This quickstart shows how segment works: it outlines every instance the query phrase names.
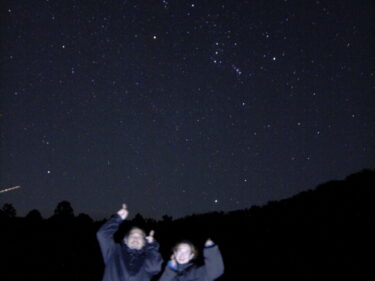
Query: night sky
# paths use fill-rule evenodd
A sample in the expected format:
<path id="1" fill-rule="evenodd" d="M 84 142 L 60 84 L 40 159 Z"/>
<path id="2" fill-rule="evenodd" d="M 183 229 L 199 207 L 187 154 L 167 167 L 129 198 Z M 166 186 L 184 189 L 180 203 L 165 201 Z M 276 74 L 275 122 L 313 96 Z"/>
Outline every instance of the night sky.
<path id="1" fill-rule="evenodd" d="M 51 216 L 58 203 L 65 200 L 70 202 L 76 214 L 85 213 L 97 219 L 108 217 L 126 202 L 133 217 L 136 213 L 158 219 L 165 213 L 175 218 L 195 213 L 238 210 L 289 197 L 333 179 L 340 179 L 366 168 L 375 169 L 373 34 L 373 1 L 300 1 L 259 1 L 110 0 L 97 1 L 89 0 L 2 0 L 0 8 L 0 80 L 1 112 L 0 189 L 21 185 L 19 189 L 0 194 L 0 207 L 5 203 L 12 203 L 20 217 L 37 208 L 45 218 Z"/>

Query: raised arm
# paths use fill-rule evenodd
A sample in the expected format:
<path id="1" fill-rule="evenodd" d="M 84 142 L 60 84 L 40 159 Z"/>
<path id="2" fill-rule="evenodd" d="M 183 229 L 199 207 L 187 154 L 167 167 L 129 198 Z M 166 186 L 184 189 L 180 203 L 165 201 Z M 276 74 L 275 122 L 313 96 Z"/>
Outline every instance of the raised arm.
<path id="1" fill-rule="evenodd" d="M 102 254 L 105 263 L 106 263 L 115 244 L 113 236 L 114 234 L 118 229 L 123 220 L 127 218 L 128 214 L 127 206 L 124 203 L 122 207 L 117 213 L 117 215 L 110 219 L 104 224 L 100 228 L 97 233 L 97 239 L 98 239 Z"/>
<path id="2" fill-rule="evenodd" d="M 208 239 L 205 244 L 204 254 L 205 266 L 207 278 L 207 280 L 214 280 L 220 277 L 224 272 L 224 265 L 222 257 L 219 249 L 218 246 L 214 244 L 212 240 Z"/>

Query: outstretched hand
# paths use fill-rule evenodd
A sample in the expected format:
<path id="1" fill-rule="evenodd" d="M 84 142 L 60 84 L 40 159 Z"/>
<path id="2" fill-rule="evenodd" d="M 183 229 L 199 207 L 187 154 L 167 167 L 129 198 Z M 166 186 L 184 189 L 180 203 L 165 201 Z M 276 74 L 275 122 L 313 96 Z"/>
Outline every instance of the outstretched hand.
<path id="1" fill-rule="evenodd" d="M 205 243 L 205 247 L 209 247 L 214 245 L 215 244 L 210 238 L 208 239 L 207 239 Z"/>
<path id="2" fill-rule="evenodd" d="M 116 213 L 122 218 L 120 219 L 125 220 L 128 216 L 129 212 L 128 212 L 126 204 L 122 204 L 122 208 Z"/>
<path id="3" fill-rule="evenodd" d="M 155 241 L 154 236 L 155 231 L 153 230 L 151 230 L 148 236 L 144 238 L 146 239 L 148 243 L 153 243 Z"/>

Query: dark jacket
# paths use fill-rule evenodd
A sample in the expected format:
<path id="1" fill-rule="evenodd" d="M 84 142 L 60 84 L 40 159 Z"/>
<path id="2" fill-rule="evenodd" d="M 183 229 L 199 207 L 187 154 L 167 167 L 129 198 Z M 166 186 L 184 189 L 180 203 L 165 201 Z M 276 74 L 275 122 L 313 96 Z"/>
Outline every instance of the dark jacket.
<path id="1" fill-rule="evenodd" d="M 159 281 L 212 281 L 216 279 L 222 275 L 224 271 L 224 266 L 221 254 L 217 246 L 212 246 L 204 249 L 204 265 L 198 266 L 192 263 L 185 264 L 183 265 L 177 264 L 177 267 L 171 266 L 171 263 L 168 263 Z"/>
<path id="2" fill-rule="evenodd" d="M 103 281 L 149 281 L 153 275 L 159 273 L 161 269 L 162 259 L 160 253 L 158 252 L 159 246 L 157 242 L 147 243 L 143 249 L 139 250 L 130 249 L 123 243 L 114 243 L 113 235 L 117 230 L 122 221 L 123 220 L 117 215 L 112 218 L 101 227 L 97 233 L 97 238 L 99 242 L 105 266 Z"/>

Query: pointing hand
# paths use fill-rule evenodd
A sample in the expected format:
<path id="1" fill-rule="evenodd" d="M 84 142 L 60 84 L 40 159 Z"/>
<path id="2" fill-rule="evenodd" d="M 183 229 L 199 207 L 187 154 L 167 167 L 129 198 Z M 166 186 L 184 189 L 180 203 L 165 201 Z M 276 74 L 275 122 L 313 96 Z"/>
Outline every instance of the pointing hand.
<path id="1" fill-rule="evenodd" d="M 151 230 L 149 234 L 145 239 L 146 239 L 148 243 L 153 243 L 155 241 L 154 236 L 155 231 L 153 230 Z"/>
<path id="2" fill-rule="evenodd" d="M 122 204 L 122 208 L 116 213 L 122 218 L 120 219 L 125 220 L 128 216 L 129 212 L 128 212 L 126 204 Z"/>

